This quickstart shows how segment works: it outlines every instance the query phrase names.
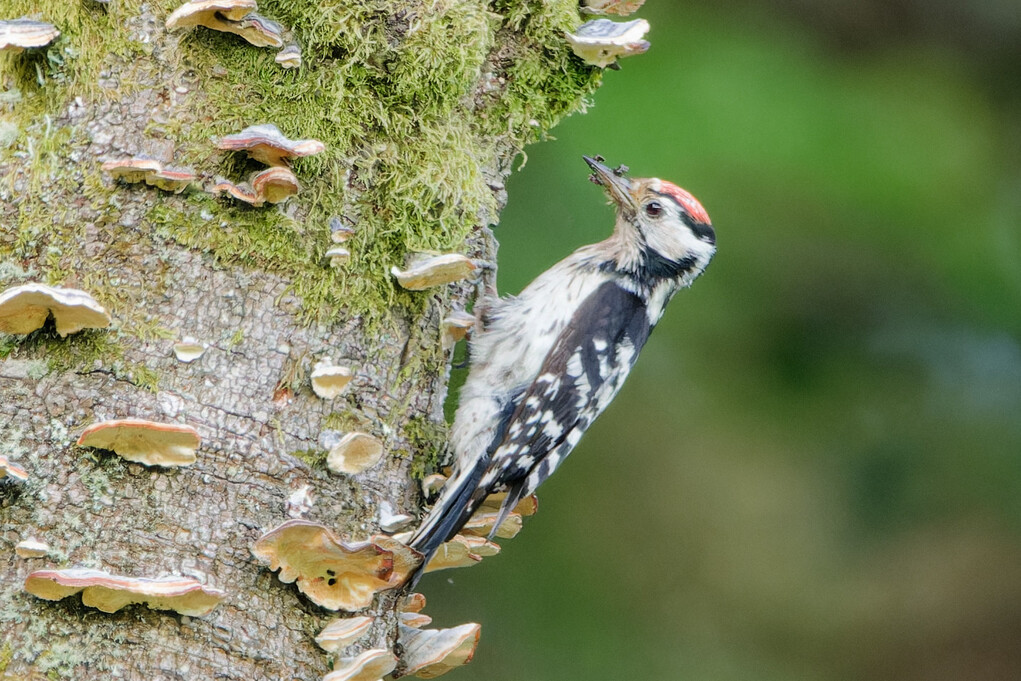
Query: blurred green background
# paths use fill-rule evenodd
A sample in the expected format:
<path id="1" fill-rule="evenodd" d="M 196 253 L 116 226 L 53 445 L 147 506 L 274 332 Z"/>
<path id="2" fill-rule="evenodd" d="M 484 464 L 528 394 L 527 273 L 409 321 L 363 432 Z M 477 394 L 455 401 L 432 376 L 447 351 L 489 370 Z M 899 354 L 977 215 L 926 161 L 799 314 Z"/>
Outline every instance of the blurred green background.
<path id="1" fill-rule="evenodd" d="M 511 294 L 572 249 L 607 236 L 614 218 L 580 157 L 596 153 L 631 167 L 633 175 L 669 178 L 694 193 L 708 209 L 718 232 L 718 255 L 705 276 L 675 299 L 621 394 L 583 440 L 567 465 L 540 490 L 540 511 L 502 552 L 474 568 L 431 574 L 421 584 L 439 624 L 481 621 L 484 635 L 475 661 L 449 678 L 501 680 L 705 679 L 714 681 L 1020 679 L 1021 671 L 1021 5 L 1011 0 L 951 4 L 945 0 L 723 2 L 650 0 L 638 15 L 650 19 L 652 50 L 609 72 L 590 112 L 563 122 L 552 140 L 530 147 L 526 166 L 509 181 L 510 202 L 500 226 L 500 286 Z"/>

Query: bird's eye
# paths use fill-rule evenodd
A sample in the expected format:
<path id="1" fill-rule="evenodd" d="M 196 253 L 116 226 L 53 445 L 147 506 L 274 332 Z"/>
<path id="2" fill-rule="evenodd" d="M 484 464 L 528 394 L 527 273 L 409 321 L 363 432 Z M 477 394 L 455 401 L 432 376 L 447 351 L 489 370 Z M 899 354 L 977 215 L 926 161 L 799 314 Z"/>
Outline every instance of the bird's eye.
<path id="1" fill-rule="evenodd" d="M 645 205 L 645 211 L 649 217 L 657 217 L 661 215 L 663 211 L 663 207 L 658 201 L 653 201 Z"/>

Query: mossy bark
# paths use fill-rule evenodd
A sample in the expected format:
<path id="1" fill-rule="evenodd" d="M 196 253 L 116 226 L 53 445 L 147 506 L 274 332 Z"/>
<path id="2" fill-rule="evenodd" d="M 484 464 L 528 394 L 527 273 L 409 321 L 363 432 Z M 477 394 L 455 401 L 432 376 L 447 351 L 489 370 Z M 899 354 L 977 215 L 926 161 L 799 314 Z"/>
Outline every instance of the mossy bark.
<path id="1" fill-rule="evenodd" d="M 411 0 L 266 0 L 259 11 L 282 24 L 303 50 L 304 66 L 289 72 L 274 62 L 274 52 L 202 28 L 170 35 L 162 24 L 177 2 L 7 0 L 1 19 L 25 15 L 54 24 L 63 34 L 49 49 L 0 57 L 0 287 L 33 281 L 87 289 L 113 314 L 112 328 L 59 338 L 50 326 L 24 337 L 0 336 L 0 454 L 29 470 L 27 483 L 0 482 L 0 519 L 5 557 L 0 558 L 0 674 L 15 678 L 171 678 L 318 679 L 329 667 L 312 638 L 330 615 L 254 562 L 248 548 L 261 532 L 287 519 L 290 494 L 307 486 L 315 502 L 305 516 L 357 538 L 377 531 L 379 502 L 413 515 L 420 502 L 414 475 L 434 465 L 443 440 L 442 406 L 449 358 L 440 350 L 438 322 L 448 310 L 468 304 L 474 289 L 467 283 L 415 294 L 397 289 L 387 272 L 414 251 L 460 251 L 492 261 L 494 243 L 483 235 L 502 207 L 504 179 L 515 155 L 568 114 L 583 107 L 600 76 L 570 55 L 561 35 L 581 22 L 572 0 Z M 143 185 L 116 184 L 99 169 L 104 160 L 140 154 L 196 170 L 206 185 L 218 174 L 239 182 L 256 167 L 248 159 L 215 150 L 214 139 L 257 123 L 276 123 L 287 136 L 322 139 L 326 152 L 294 163 L 303 191 L 282 206 L 249 208 L 194 188 L 177 196 Z M 133 606 L 111 615 L 84 608 L 77 597 L 47 603 L 20 589 L 32 569 L 67 566 L 93 567 L 131 576 L 190 575 L 227 592 L 227 600 L 208 617 L 190 618 Z M 191 424 L 204 438 L 197 464 L 185 469 L 151 469 L 73 444 L 89 423 L 124 416 Z M 384 440 L 389 454 L 378 468 L 353 478 L 334 477 L 323 468 L 323 432 L 354 428 L 370 431 Z M 356 370 L 352 390 L 330 403 L 313 396 L 306 373 L 323 356 Z M 350 266 L 332 270 L 324 261 L 334 215 L 355 228 Z M 392 593 L 369 608 L 379 618 L 361 647 L 393 644 Z M 191 365 L 176 361 L 170 346 L 187 334 L 211 345 L 205 355 Z M 29 537 L 49 542 L 49 559 L 17 559 L 10 548 Z"/>

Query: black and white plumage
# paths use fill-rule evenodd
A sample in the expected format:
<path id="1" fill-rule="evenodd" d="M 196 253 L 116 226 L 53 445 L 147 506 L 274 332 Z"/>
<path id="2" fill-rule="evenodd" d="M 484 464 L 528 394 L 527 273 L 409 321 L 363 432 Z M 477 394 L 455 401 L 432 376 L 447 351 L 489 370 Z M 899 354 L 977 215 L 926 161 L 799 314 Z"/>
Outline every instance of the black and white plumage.
<path id="1" fill-rule="evenodd" d="M 602 242 L 581 248 L 536 278 L 516 297 L 484 302 L 483 329 L 472 338 L 470 372 L 462 389 L 449 443 L 455 455 L 454 471 L 434 506 L 409 543 L 429 559 L 441 544 L 453 538 L 491 492 L 507 491 L 500 520 L 558 468 L 588 427 L 617 394 L 670 298 L 702 273 L 715 252 L 715 234 L 705 210 L 688 192 L 658 178 L 630 180 L 595 159 L 585 158 L 594 171 L 592 180 L 605 187 L 618 211 L 614 233 Z"/>

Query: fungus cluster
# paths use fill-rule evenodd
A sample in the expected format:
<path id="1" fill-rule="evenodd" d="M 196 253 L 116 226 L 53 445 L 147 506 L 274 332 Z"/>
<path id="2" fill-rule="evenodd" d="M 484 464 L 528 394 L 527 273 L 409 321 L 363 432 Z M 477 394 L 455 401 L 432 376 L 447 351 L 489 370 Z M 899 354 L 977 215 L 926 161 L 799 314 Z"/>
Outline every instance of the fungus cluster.
<path id="1" fill-rule="evenodd" d="M 142 182 L 166 191 L 177 193 L 181 192 L 198 178 L 191 169 L 166 167 L 159 161 L 155 159 L 140 156 L 109 161 L 102 164 L 102 169 L 110 174 L 114 180 L 120 180 L 126 183 L 137 183 Z"/>
<path id="2" fill-rule="evenodd" d="M 314 139 L 290 140 L 273 124 L 261 124 L 246 128 L 239 133 L 223 137 L 217 144 L 217 149 L 246 152 L 252 159 L 271 167 L 253 174 L 248 183 L 237 184 L 219 177 L 212 189 L 213 194 L 226 193 L 238 200 L 254 206 L 261 206 L 266 203 L 281 203 L 301 190 L 297 178 L 289 166 L 290 159 L 309 156 L 322 152 L 325 148 L 322 142 Z"/>
<path id="3" fill-rule="evenodd" d="M 26 591 L 44 600 L 59 600 L 82 591 L 82 604 L 111 614 L 129 604 L 141 603 L 152 609 L 161 610 L 172 610 L 184 615 L 199 616 L 207 614 L 215 608 L 225 596 L 224 592 L 203 585 L 195 579 L 179 576 L 156 579 L 134 578 L 110 574 L 102 571 L 82 568 L 74 568 L 62 570 L 41 570 L 33 572 L 27 577 L 24 586 Z"/>
<path id="4" fill-rule="evenodd" d="M 256 0 L 193 0 L 182 5 L 167 18 L 165 26 L 169 30 L 200 26 L 216 31 L 232 33 L 238 35 L 251 44 L 260 47 L 283 47 L 283 28 L 278 24 L 256 13 L 257 5 Z"/>
<path id="5" fill-rule="evenodd" d="M 61 34 L 53 25 L 46 23 L 25 18 L 9 20 L 0 20 L 0 51 L 7 51 L 19 53 L 26 49 L 46 47 Z"/>
<path id="6" fill-rule="evenodd" d="M 6 289 L 0 296 L 0 332 L 12 334 L 27 334 L 42 327 L 50 314 L 54 317 L 57 333 L 62 337 L 89 328 L 106 328 L 112 319 L 104 308 L 89 294 L 82 290 L 46 286 L 38 283 L 30 283 Z"/>
<path id="7" fill-rule="evenodd" d="M 604 68 L 608 67 L 617 68 L 616 62 L 617 58 L 641 54 L 647 51 L 651 45 L 643 39 L 650 27 L 646 20 L 641 19 L 625 22 L 616 22 L 603 18 L 586 22 L 573 33 L 567 32 L 566 37 L 575 54 L 588 64 Z"/>

